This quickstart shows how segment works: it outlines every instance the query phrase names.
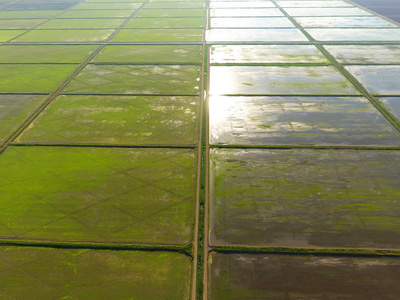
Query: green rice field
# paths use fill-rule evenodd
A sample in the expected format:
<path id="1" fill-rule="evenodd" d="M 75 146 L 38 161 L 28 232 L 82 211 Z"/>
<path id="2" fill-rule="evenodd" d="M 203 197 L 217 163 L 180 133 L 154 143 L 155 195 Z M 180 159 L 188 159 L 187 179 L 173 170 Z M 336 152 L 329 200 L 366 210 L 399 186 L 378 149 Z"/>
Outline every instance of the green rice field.
<path id="1" fill-rule="evenodd" d="M 398 299 L 400 282 L 400 180 L 400 25 L 348 0 L 42 0 L 0 0 L 0 299 L 116 299 L 224 300 L 232 299 Z"/>

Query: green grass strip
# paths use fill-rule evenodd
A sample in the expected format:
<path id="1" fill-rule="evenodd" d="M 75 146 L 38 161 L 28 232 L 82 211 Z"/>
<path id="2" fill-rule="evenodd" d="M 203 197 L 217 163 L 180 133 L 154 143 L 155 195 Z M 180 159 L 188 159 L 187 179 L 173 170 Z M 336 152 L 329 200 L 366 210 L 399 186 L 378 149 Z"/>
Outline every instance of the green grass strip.
<path id="1" fill-rule="evenodd" d="M 313 255 L 336 256 L 357 256 L 380 257 L 385 256 L 396 257 L 400 257 L 400 250 L 380 249 L 371 249 L 339 248 L 303 248 L 281 247 L 262 247 L 240 246 L 214 246 L 212 249 L 215 251 L 222 253 L 238 253 L 261 254 L 274 254 L 297 255 Z"/>
<path id="2" fill-rule="evenodd" d="M 195 144 L 191 145 L 180 145 L 166 144 L 162 145 L 158 144 L 159 145 L 147 144 L 128 145 L 108 144 L 85 144 L 73 143 L 67 144 L 49 143 L 43 144 L 45 143 L 14 143 L 14 142 L 9 145 L 23 147 L 27 146 L 44 147 L 77 147 L 86 148 L 84 147 L 91 148 L 149 148 L 153 149 L 155 148 L 168 149 L 172 148 L 183 149 L 193 149 L 197 148 Z"/>
<path id="3" fill-rule="evenodd" d="M 204 291 L 204 268 L 205 260 L 204 256 L 205 234 L 205 210 L 206 188 L 207 173 L 206 166 L 208 160 L 206 147 L 207 143 L 207 103 L 206 98 L 207 96 L 205 92 L 208 90 L 208 69 L 207 65 L 208 57 L 208 48 L 206 47 L 205 34 L 205 28 L 203 31 L 202 68 L 203 72 L 202 85 L 202 105 L 201 126 L 200 147 L 201 152 L 200 179 L 199 204 L 197 247 L 197 267 L 195 271 L 197 272 L 196 279 L 196 299 L 199 300 L 203 299 Z M 206 6 L 204 16 L 204 20 L 207 20 L 209 1 L 206 0 Z"/>

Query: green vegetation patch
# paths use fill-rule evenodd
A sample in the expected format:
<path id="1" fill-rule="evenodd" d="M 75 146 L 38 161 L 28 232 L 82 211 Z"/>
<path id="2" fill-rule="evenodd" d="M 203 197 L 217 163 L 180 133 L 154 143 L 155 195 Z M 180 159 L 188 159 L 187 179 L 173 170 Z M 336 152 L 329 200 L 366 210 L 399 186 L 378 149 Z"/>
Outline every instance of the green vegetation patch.
<path id="1" fill-rule="evenodd" d="M 356 95 L 360 94 L 344 76 L 336 69 L 332 66 L 305 66 L 307 67 L 298 66 L 211 66 L 210 71 L 210 94 L 214 95 L 231 94 L 246 94 L 250 95 L 271 94 L 289 94 L 336 95 Z"/>
<path id="2" fill-rule="evenodd" d="M 133 18 L 124 28 L 203 28 L 204 26 L 203 22 L 203 18 L 194 17 L 192 18 Z"/>
<path id="3" fill-rule="evenodd" d="M 62 13 L 64 11 L 0 11 L 0 18 L 3 19 L 15 19 L 19 18 L 24 19 L 35 19 L 50 18 L 55 16 L 58 14 Z"/>
<path id="4" fill-rule="evenodd" d="M 40 23 L 44 22 L 46 19 L 25 19 L 27 20 L 21 19 L 0 19 L 0 29 L 29 29 Z"/>
<path id="5" fill-rule="evenodd" d="M 76 45 L 4 45 L 0 47 L 0 63 L 81 63 L 99 46 Z"/>
<path id="6" fill-rule="evenodd" d="M 109 36 L 115 31 L 113 30 L 106 30 L 101 30 L 34 30 L 27 33 L 13 41 L 18 42 L 56 42 L 102 42 L 106 41 Z"/>
<path id="7" fill-rule="evenodd" d="M 162 10 L 158 9 L 142 9 L 137 15 L 137 17 L 155 17 L 159 18 L 170 17 L 203 17 L 204 15 L 204 9 L 166 9 Z"/>
<path id="8" fill-rule="evenodd" d="M 297 256 L 237 254 L 218 254 L 214 253 L 211 257 L 209 265 L 210 270 L 209 299 L 283 299 L 287 297 L 299 299 L 320 299 L 322 295 L 330 299 L 354 299 L 359 300 L 368 298 L 375 294 L 378 298 L 395 299 L 400 291 L 398 282 L 400 259 L 396 258 L 373 258 L 339 257 Z"/>
<path id="9" fill-rule="evenodd" d="M 24 30 L 0 30 L 0 42 L 7 42 L 16 37 L 24 33 L 26 31 Z"/>
<path id="10" fill-rule="evenodd" d="M 134 11 L 130 10 L 90 10 L 90 13 L 86 10 L 72 10 L 66 12 L 59 17 L 62 18 L 81 18 L 85 19 L 92 18 L 126 18 L 130 16 Z"/>
<path id="11" fill-rule="evenodd" d="M 66 79 L 70 76 L 77 67 L 77 65 L 69 64 L 53 64 L 12 64 L 8 65 L 4 64 L 0 66 L 1 81 L 0 79 L 0 93 L 48 93 L 54 90 Z"/>
<path id="12" fill-rule="evenodd" d="M 14 130 L 18 127 L 18 126 L 34 109 L 36 107 L 44 100 L 44 96 L 24 95 L 0 95 L 0 142 L 4 139 Z"/>
<path id="13" fill-rule="evenodd" d="M 77 9 L 75 10 L 132 10 L 132 11 L 140 7 L 141 3 L 97 3 L 94 2 L 90 3 L 84 3 L 75 8 Z"/>
<path id="14" fill-rule="evenodd" d="M 199 91 L 200 66 L 195 66 L 176 65 L 168 66 L 164 65 L 156 66 L 142 65 L 144 66 L 126 65 L 89 65 L 79 74 L 74 78 L 64 91 L 67 94 L 152 94 L 175 95 L 197 95 Z"/>
<path id="15" fill-rule="evenodd" d="M 399 249 L 400 233 L 399 207 L 396 202 L 400 195 L 400 188 L 398 184 L 400 153 L 392 151 L 345 150 L 249 150 L 239 149 L 235 150 L 222 149 L 212 151 L 211 238 L 212 245 L 245 245 L 279 247 L 371 248 L 390 249 Z"/>
<path id="16" fill-rule="evenodd" d="M 201 65 L 202 57 L 202 45 L 123 45 L 111 45 L 105 47 L 94 59 L 94 63 L 107 63 L 130 64 L 197 64 Z"/>
<path id="17" fill-rule="evenodd" d="M 190 291 L 191 264 L 188 257 L 180 254 L 163 252 L 116 251 L 72 250 L 45 248 L 19 247 L 0 247 L 0 270 L 1 290 L 7 295 L 15 299 L 30 299 L 34 294 L 37 299 L 157 299 L 188 299 Z"/>
<path id="18" fill-rule="evenodd" d="M 197 97 L 165 97 L 143 96 L 139 97 L 131 96 L 60 96 L 46 110 L 27 130 L 18 140 L 18 142 L 72 144 L 103 144 L 136 145 L 150 144 L 155 145 L 194 145 L 197 140 L 198 112 L 199 101 Z"/>
<path id="19" fill-rule="evenodd" d="M 400 146 L 400 134 L 374 107 L 366 98 L 356 97 L 236 97 L 210 97 L 209 103 L 210 111 L 210 143 L 220 145 L 339 145 L 344 146 L 348 145 L 367 146 Z"/>
<path id="20" fill-rule="evenodd" d="M 202 42 L 203 29 L 122 29 L 112 40 L 112 42 Z"/>
<path id="21" fill-rule="evenodd" d="M 45 23 L 37 28 L 42 29 L 88 29 L 117 28 L 122 25 L 125 19 L 114 18 L 112 19 L 55 19 Z"/>
<path id="22" fill-rule="evenodd" d="M 108 243 L 185 245 L 190 243 L 194 218 L 195 197 L 196 151 L 189 149 L 147 149 L 68 147 L 10 147 L 0 157 L 0 239 L 41 240 L 67 242 L 101 242 Z"/>

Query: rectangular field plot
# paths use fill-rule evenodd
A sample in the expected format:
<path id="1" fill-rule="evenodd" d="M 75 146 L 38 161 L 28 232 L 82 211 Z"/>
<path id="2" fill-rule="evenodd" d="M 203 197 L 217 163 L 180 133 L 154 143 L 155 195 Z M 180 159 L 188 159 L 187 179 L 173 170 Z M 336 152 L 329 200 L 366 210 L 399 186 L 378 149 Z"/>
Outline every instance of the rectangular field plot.
<path id="1" fill-rule="evenodd" d="M 2 142 L 12 131 L 16 129 L 21 122 L 30 115 L 37 106 L 44 100 L 44 96 L 30 95 L 0 95 L 0 142 Z"/>
<path id="2" fill-rule="evenodd" d="M 175 95 L 197 95 L 199 91 L 200 70 L 200 66 L 168 65 L 151 66 L 147 65 L 138 66 L 128 65 L 88 65 L 81 73 L 76 76 L 63 92 L 66 94 L 152 94 Z"/>
<path id="3" fill-rule="evenodd" d="M 10 3 L 9 5 L 2 6 L 1 10 L 10 11 L 35 11 L 58 10 L 63 10 L 68 9 L 77 4 L 73 2 L 80 2 L 78 1 L 70 1 L 66 2 L 62 1 L 53 1 L 59 3 L 51 3 L 39 1 L 15 1 L 14 3 Z"/>
<path id="4" fill-rule="evenodd" d="M 347 64 L 400 64 L 400 45 L 334 45 L 326 45 L 323 47 L 331 53 L 340 63 Z"/>
<path id="5" fill-rule="evenodd" d="M 64 30 L 33 30 L 12 41 L 19 42 L 26 42 L 43 43 L 66 42 L 66 43 L 71 42 L 77 43 L 78 42 L 104 42 L 115 30 L 111 29 L 87 30 Z"/>
<path id="6" fill-rule="evenodd" d="M 29 247 L 0 247 L 0 277 L 1 285 L 0 298 L 5 299 L 31 299 L 33 294 L 36 299 L 112 299 L 120 300 L 127 299 L 178 299 L 185 300 L 189 298 L 190 287 L 191 263 L 187 256 L 180 254 L 164 252 L 116 251 L 99 251 L 83 249 L 75 250 Z"/>
<path id="7" fill-rule="evenodd" d="M 211 28 L 290 28 L 295 27 L 293 23 L 287 18 L 283 17 L 277 17 L 255 18 L 247 17 L 245 18 L 241 17 L 237 17 L 231 18 L 225 17 L 227 18 L 211 18 Z M 258 3 L 264 3 L 263 1 Z"/>
<path id="8" fill-rule="evenodd" d="M 367 89 L 370 93 L 378 95 L 400 95 L 400 78 L 398 75 L 400 71 L 400 66 L 346 66 L 346 69 Z"/>
<path id="9" fill-rule="evenodd" d="M 0 29 L 29 29 L 47 20 L 45 19 L 0 19 Z"/>
<path id="10" fill-rule="evenodd" d="M 50 18 L 55 16 L 63 12 L 64 11 L 58 11 L 48 10 L 46 11 L 0 11 L 0 19 L 27 19 Z"/>
<path id="11" fill-rule="evenodd" d="M 320 41 L 329 42 L 346 42 L 350 41 L 359 42 L 365 42 L 369 41 L 374 42 L 383 42 L 387 41 L 389 42 L 400 41 L 400 28 L 346 28 L 328 28 L 318 29 L 307 29 L 308 33 L 313 36 L 316 40 Z"/>
<path id="12" fill-rule="evenodd" d="M 289 15 L 294 17 L 301 16 L 311 16 L 315 17 L 330 16 L 374 16 L 371 13 L 357 7 L 314 7 L 316 8 L 310 7 L 298 8 L 283 8 Z"/>
<path id="13" fill-rule="evenodd" d="M 210 8 L 276 8 L 274 4 L 270 1 L 265 1 L 261 2 L 261 1 L 257 2 L 247 1 L 232 1 L 234 2 L 228 1 L 225 2 L 221 1 L 211 1 L 210 6 Z"/>
<path id="14" fill-rule="evenodd" d="M 209 265 L 210 271 L 209 300 L 278 299 L 352 299 L 356 300 L 371 299 L 395 299 L 400 292 L 399 283 L 400 258 L 374 258 L 301 256 L 238 254 L 213 254 Z"/>
<path id="15" fill-rule="evenodd" d="M 310 45 L 216 45 L 210 47 L 210 64 L 243 64 L 247 63 L 252 64 L 303 63 L 321 63 L 319 64 L 329 63 L 325 56 L 314 46 Z"/>
<path id="16" fill-rule="evenodd" d="M 94 59 L 94 63 L 106 63 L 129 64 L 196 64 L 201 65 L 202 59 L 202 45 L 111 45 L 105 47 Z"/>
<path id="17" fill-rule="evenodd" d="M 87 10 L 72 10 L 66 12 L 60 16 L 58 17 L 61 18 L 80 18 L 84 19 L 93 18 L 126 18 L 133 14 L 135 10 L 90 10 L 89 14 Z"/>
<path id="18" fill-rule="evenodd" d="M 188 18 L 156 18 L 134 18 L 123 28 L 204 28 L 203 22 L 203 18 L 198 17 Z"/>
<path id="19" fill-rule="evenodd" d="M 156 9 L 144 9 L 140 11 L 139 11 L 137 15 L 134 17 L 152 17 L 159 18 L 180 17 L 186 17 L 190 18 L 195 17 L 204 17 L 204 9 L 162 9 L 164 10 Z"/>
<path id="20" fill-rule="evenodd" d="M 400 174 L 398 166 L 400 162 L 400 153 L 391 151 L 345 150 L 245 150 L 241 149 L 233 150 L 213 150 L 211 156 L 212 169 L 211 188 L 211 245 L 247 245 L 258 246 L 360 248 L 400 248 L 400 209 L 397 203 L 400 192 L 398 181 Z"/>
<path id="21" fill-rule="evenodd" d="M 148 145 L 193 145 L 197 143 L 198 111 L 199 101 L 198 97 L 165 97 L 143 96 L 139 97 L 133 96 L 61 96 L 50 105 L 42 115 L 23 133 L 18 142 L 38 143 L 65 144 L 71 143 L 75 144 Z"/>
<path id="22" fill-rule="evenodd" d="M 203 8 L 205 7 L 205 3 L 201 0 L 199 1 L 195 1 L 191 2 L 187 1 L 176 1 L 172 2 L 168 1 L 157 1 L 153 2 L 151 1 L 146 4 L 145 4 L 144 8 L 147 9 L 168 9 L 177 8 L 181 9 L 194 8 Z"/>
<path id="23" fill-rule="evenodd" d="M 285 15 L 277 8 L 254 8 L 256 9 L 250 8 L 235 8 L 231 9 L 210 9 L 210 16 L 213 17 L 282 17 Z"/>
<path id="24" fill-rule="evenodd" d="M 400 120 L 400 97 L 391 97 L 389 98 L 380 98 L 379 100 L 383 103 L 385 107 L 389 109 L 390 112 L 396 117 L 399 122 Z"/>
<path id="25" fill-rule="evenodd" d="M 77 45 L 8 45 L 0 46 L 0 63 L 76 63 L 81 63 L 99 46 Z"/>
<path id="26" fill-rule="evenodd" d="M 118 3 L 128 2 L 131 3 L 141 3 L 144 1 L 140 0 L 118 0 Z M 109 3 L 111 1 L 109 0 L 89 0 L 86 2 L 91 3 L 101 3 L 105 2 Z"/>
<path id="27" fill-rule="evenodd" d="M 379 42 L 388 41 L 400 41 L 400 28 L 356 28 L 357 29 L 349 28 L 325 28 L 323 29 L 307 29 L 307 32 L 318 41 L 352 41 L 356 42 L 369 41 L 375 41 Z"/>
<path id="28" fill-rule="evenodd" d="M 114 18 L 110 19 L 55 19 L 48 22 L 38 27 L 40 29 L 100 29 L 117 28 L 124 23 L 124 19 L 120 18 Z"/>
<path id="29" fill-rule="evenodd" d="M 195 194 L 195 154 L 195 150 L 185 149 L 146 149 L 67 147 L 10 147 L 0 158 L 0 239 L 43 240 L 74 242 L 137 243 L 186 245 L 191 241 L 194 218 Z"/>
<path id="30" fill-rule="evenodd" d="M 320 1 L 316 0 L 308 1 L 289 1 L 283 0 L 285 1 L 277 1 L 277 4 L 281 7 L 317 7 L 315 8 L 322 7 L 345 7 L 349 6 L 352 7 L 352 5 L 344 1 L 336 1 L 332 0 L 328 1 Z"/>
<path id="31" fill-rule="evenodd" d="M 200 42 L 202 41 L 203 29 L 162 29 L 124 29 L 119 32 L 112 40 L 112 42 Z"/>
<path id="32" fill-rule="evenodd" d="M 206 39 L 208 43 L 229 42 L 285 42 L 308 41 L 308 39 L 302 34 L 300 30 L 295 28 L 291 29 L 284 28 L 282 29 L 211 29 L 206 32 Z"/>
<path id="33" fill-rule="evenodd" d="M 101 9 L 108 10 L 134 10 L 140 7 L 141 3 L 96 3 L 92 2 L 87 3 L 87 2 L 80 5 L 75 8 L 77 10 L 103 10 Z"/>
<path id="34" fill-rule="evenodd" d="M 244 94 L 248 95 L 289 94 L 330 95 L 355 95 L 360 94 L 349 81 L 332 66 L 287 66 L 211 66 L 210 71 L 210 95 L 237 95 Z"/>
<path id="35" fill-rule="evenodd" d="M 400 134 L 373 106 L 366 98 L 339 97 L 224 97 L 211 97 L 209 101 L 210 119 L 210 143 L 218 145 L 333 145 L 388 146 L 400 146 Z"/>
<path id="36" fill-rule="evenodd" d="M 27 31 L 23 30 L 0 30 L 0 42 L 7 42 L 20 35 Z"/>
<path id="37" fill-rule="evenodd" d="M 367 16 L 365 17 L 296 17 L 295 19 L 301 26 L 306 27 L 360 27 L 358 28 L 367 27 L 396 27 L 396 25 L 376 16 Z"/>
<path id="38" fill-rule="evenodd" d="M 8 65 L 0 65 L 0 93 L 49 93 L 59 86 L 62 82 L 70 76 L 77 67 L 77 65 L 71 64 L 12 64 Z"/>

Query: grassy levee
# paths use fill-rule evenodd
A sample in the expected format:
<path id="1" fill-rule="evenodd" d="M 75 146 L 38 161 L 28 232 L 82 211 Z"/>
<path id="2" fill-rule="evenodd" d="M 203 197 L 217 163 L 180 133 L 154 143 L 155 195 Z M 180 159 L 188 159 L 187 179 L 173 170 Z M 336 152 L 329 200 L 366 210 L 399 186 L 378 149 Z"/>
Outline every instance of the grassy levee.
<path id="1" fill-rule="evenodd" d="M 204 263 L 204 247 L 205 213 L 206 184 L 207 177 L 206 170 L 207 157 L 206 152 L 206 145 L 207 133 L 206 118 L 207 108 L 205 104 L 204 105 L 205 109 L 203 109 L 202 120 L 201 127 L 202 125 L 201 148 L 201 154 L 200 187 L 200 195 L 199 199 L 200 203 L 199 208 L 198 240 L 198 253 L 197 276 L 196 288 L 197 290 L 197 299 L 202 299 L 204 291 L 203 281 Z M 203 82 L 207 82 L 205 78 Z M 205 102 L 205 99 L 201 100 Z"/>
<path id="2" fill-rule="evenodd" d="M 394 146 L 351 146 L 331 145 L 327 146 L 319 145 L 246 145 L 228 144 L 226 145 L 213 145 L 213 148 L 228 149 L 304 149 L 321 150 L 325 149 L 338 150 L 369 150 L 373 151 L 378 150 L 400 150 L 400 147 Z"/>
<path id="3" fill-rule="evenodd" d="M 41 241 L 19 240 L 12 240 L 0 239 L 0 246 L 16 246 L 39 247 L 44 247 L 64 249 L 80 249 L 103 250 L 122 250 L 145 251 L 160 251 L 177 252 L 192 257 L 192 244 L 187 245 L 183 246 L 171 245 L 161 245 L 139 244 L 96 243 L 85 243 L 81 242 L 77 243 L 65 242 Z"/>
<path id="4" fill-rule="evenodd" d="M 201 130 L 200 142 L 201 157 L 200 174 L 199 172 L 200 179 L 198 223 L 197 239 L 198 243 L 197 252 L 197 269 L 193 271 L 197 272 L 196 281 L 196 299 L 199 300 L 203 299 L 204 291 L 204 271 L 205 259 L 204 255 L 205 231 L 205 220 L 206 216 L 205 211 L 207 187 L 206 189 L 207 173 L 207 162 L 208 158 L 207 153 L 207 139 L 208 135 L 207 130 L 208 130 L 207 121 L 208 108 L 206 99 L 208 90 L 208 48 L 206 47 L 205 32 L 208 24 L 204 24 L 203 30 L 202 57 L 202 68 L 203 72 L 202 85 L 202 98 L 201 96 L 202 105 L 200 126 Z M 209 0 L 205 0 L 204 21 L 207 23 L 208 14 Z"/>
<path id="5" fill-rule="evenodd" d="M 211 250 L 222 253 L 237 253 L 260 254 L 276 254 L 299 255 L 314 255 L 337 256 L 351 256 L 374 257 L 400 257 L 400 250 L 384 249 L 374 249 L 344 248 L 306 248 L 284 247 L 263 247 L 241 246 L 214 246 Z"/>

